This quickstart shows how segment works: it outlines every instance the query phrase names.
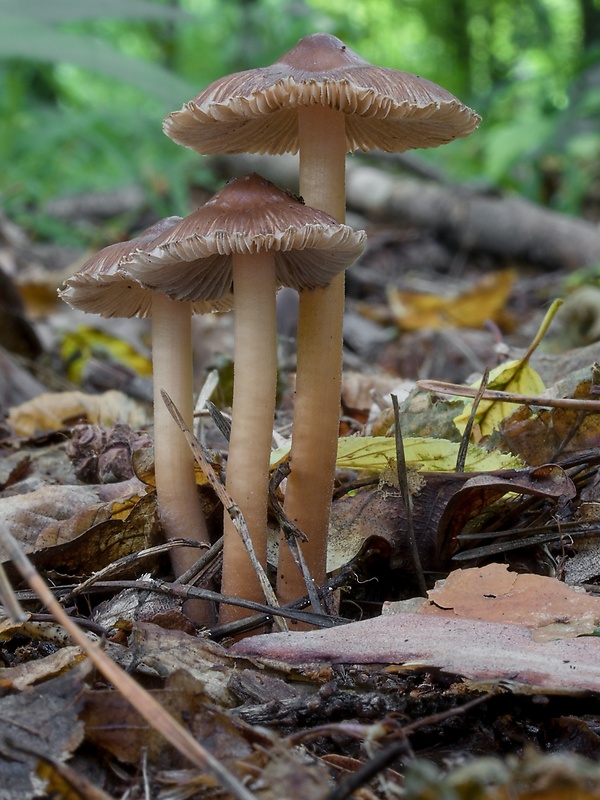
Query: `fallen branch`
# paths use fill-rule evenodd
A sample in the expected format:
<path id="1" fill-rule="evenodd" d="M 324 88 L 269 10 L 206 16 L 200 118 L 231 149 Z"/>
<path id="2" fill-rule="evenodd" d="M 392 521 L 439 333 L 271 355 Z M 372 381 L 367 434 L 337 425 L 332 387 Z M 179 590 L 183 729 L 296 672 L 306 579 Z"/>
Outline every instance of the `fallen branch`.
<path id="1" fill-rule="evenodd" d="M 446 185 L 390 175 L 377 168 L 362 165 L 359 160 L 349 159 L 347 169 L 347 206 L 374 219 L 393 219 L 401 223 L 431 230 L 461 250 L 483 252 L 502 258 L 522 260 L 552 269 L 589 266 L 600 262 L 600 229 L 593 223 L 544 208 L 520 197 L 490 194 L 464 185 Z M 220 157 L 218 162 L 229 175 L 256 171 L 278 184 L 293 189 L 297 187 L 297 168 L 295 156 L 280 157 L 249 155 Z"/>

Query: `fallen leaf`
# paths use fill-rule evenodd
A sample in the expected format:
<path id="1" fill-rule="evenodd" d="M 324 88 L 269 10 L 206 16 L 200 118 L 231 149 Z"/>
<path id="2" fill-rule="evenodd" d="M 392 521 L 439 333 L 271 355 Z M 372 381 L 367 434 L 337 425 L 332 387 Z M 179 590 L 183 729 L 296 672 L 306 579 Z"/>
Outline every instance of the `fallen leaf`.
<path id="1" fill-rule="evenodd" d="M 558 453 L 565 455 L 597 448 L 600 444 L 600 414 L 565 408 L 552 408 L 519 406 L 503 420 L 499 428 L 502 444 L 512 452 L 519 455 L 528 463 L 533 465 L 555 459 Z M 548 392 L 553 397 L 590 400 L 598 397 L 593 393 L 598 381 L 598 367 L 594 365 L 567 377 Z"/>
<path id="2" fill-rule="evenodd" d="M 0 684 L 4 687 L 11 687 L 16 690 L 22 690 L 27 687 L 55 677 L 66 672 L 86 658 L 81 649 L 75 646 L 65 646 L 45 657 L 21 663 L 16 666 L 3 668 L 0 672 Z"/>
<path id="3" fill-rule="evenodd" d="M 278 633 L 248 637 L 229 648 L 232 655 L 296 665 L 305 665 L 317 663 L 397 665 L 405 670 L 437 669 L 485 684 L 500 682 L 506 688 L 525 693 L 545 692 L 579 694 L 588 691 L 600 692 L 600 645 L 597 638 L 589 637 L 543 642 L 534 641 L 530 630 L 522 626 L 402 612 L 319 631 Z"/>
<path id="4" fill-rule="evenodd" d="M 417 330 L 423 328 L 439 329 L 446 327 L 460 327 L 479 328 L 488 320 L 499 321 L 502 317 L 515 277 L 514 270 L 498 270 L 484 276 L 477 284 L 457 297 L 447 297 L 422 293 L 401 291 L 394 288 L 389 288 L 387 294 L 392 313 L 399 328 L 403 330 Z"/>
<path id="5" fill-rule="evenodd" d="M 544 497 L 557 502 L 565 502 L 576 494 L 575 485 L 560 466 L 546 465 L 535 469 L 521 470 L 500 470 L 489 473 L 444 473 L 430 472 L 418 473 L 422 483 L 413 495 L 413 525 L 423 570 L 431 572 L 447 570 L 452 556 L 457 550 L 457 537 L 468 523 L 476 531 L 476 517 L 483 516 L 490 505 L 507 494 Z M 351 561 L 370 540 L 386 542 L 392 569 L 402 568 L 410 574 L 413 569 L 407 530 L 406 514 L 400 492 L 391 487 L 363 488 L 350 495 L 345 495 L 333 503 L 328 546 L 327 569 L 332 571 Z M 372 543 L 372 546 L 381 548 L 381 544 Z"/>
<path id="6" fill-rule="evenodd" d="M 63 361 L 68 367 L 67 376 L 72 382 L 79 383 L 86 363 L 92 357 L 105 361 L 112 361 L 126 366 L 142 377 L 149 377 L 153 374 L 151 360 L 137 351 L 133 346 L 124 340 L 109 333 L 89 326 L 82 326 L 65 334 L 60 345 L 60 354 Z"/>
<path id="7" fill-rule="evenodd" d="M 62 568 L 69 572 L 87 574 L 120 557 L 147 546 L 156 526 L 154 497 L 149 495 L 139 500 L 139 493 L 146 491 L 136 477 L 119 484 L 76 486 L 47 486 L 24 495 L 16 495 L 0 499 L 0 516 L 38 567 Z M 0 544 L 0 561 L 8 561 L 9 556 L 4 547 Z M 137 500 L 132 505 L 128 503 L 133 497 Z"/>
<path id="8" fill-rule="evenodd" d="M 555 315 L 562 304 L 562 300 L 556 299 L 550 306 L 535 336 L 525 354 L 518 360 L 502 364 L 489 373 L 487 389 L 534 397 L 542 393 L 545 387 L 539 375 L 529 364 L 529 360 L 543 339 Z M 514 404 L 496 400 L 480 400 L 474 418 L 473 435 L 480 437 L 489 436 L 498 429 L 503 419 L 514 411 Z M 453 420 L 462 434 L 471 416 L 473 401 L 465 405 L 464 411 Z M 473 384 L 474 388 L 479 388 L 481 381 Z"/>
<path id="9" fill-rule="evenodd" d="M 342 468 L 379 473 L 389 468 L 396 459 L 396 448 L 395 439 L 391 437 L 346 437 L 338 440 L 338 453 L 336 465 Z M 422 471 L 450 472 L 455 469 L 460 444 L 443 439 L 406 437 L 403 441 L 406 462 L 407 466 L 416 468 Z M 520 460 L 499 451 L 489 451 L 475 445 L 469 445 L 464 469 L 468 472 L 517 468 L 522 466 Z"/>
<path id="10" fill-rule="evenodd" d="M 539 575 L 510 572 L 507 564 L 491 564 L 481 568 L 461 569 L 451 572 L 445 580 L 428 593 L 430 603 L 422 606 L 419 613 L 426 614 L 453 615 L 463 618 L 518 624 L 538 631 L 533 638 L 539 641 L 557 638 L 570 638 L 585 634 L 591 634 L 600 624 L 600 599 L 577 590 L 552 577 Z"/>
<path id="11" fill-rule="evenodd" d="M 152 623 L 139 621 L 135 624 L 133 633 L 135 644 L 136 660 L 157 672 L 162 678 L 181 670 L 188 672 L 201 686 L 207 698 L 226 707 L 234 704 L 227 687 L 230 679 L 236 672 L 236 665 L 229 657 L 227 650 L 218 644 L 177 630 L 166 630 Z"/>
<path id="12" fill-rule="evenodd" d="M 112 389 L 99 395 L 94 395 L 76 391 L 45 393 L 9 410 L 8 422 L 17 436 L 33 436 L 36 432 L 58 430 L 76 422 L 85 422 L 101 424 L 109 427 L 118 421 L 128 424 L 133 428 L 140 428 L 149 420 L 146 409 L 123 393 Z"/>
<path id="13" fill-rule="evenodd" d="M 0 717 L 2 721 L 2 746 L 0 750 L 0 771 L 2 778 L 0 789 L 0 800 L 28 800 L 42 795 L 43 783 L 35 774 L 39 754 L 61 762 L 66 760 L 83 740 L 84 727 L 78 716 L 81 707 L 82 677 L 86 667 L 68 671 L 65 675 L 44 682 L 34 689 L 29 688 L 19 693 L 6 696 L 0 699 Z"/>
<path id="14" fill-rule="evenodd" d="M 490 372 L 487 389 L 508 392 L 536 397 L 544 391 L 545 387 L 537 372 L 526 362 L 520 361 L 514 361 L 507 364 L 503 364 Z M 515 404 L 496 400 L 480 400 L 475 416 L 475 423 L 479 428 L 479 432 L 481 437 L 490 435 L 499 428 L 501 421 L 514 412 Z M 461 433 L 464 432 L 471 415 L 473 403 L 469 401 L 461 413 L 454 418 L 454 423 Z M 480 381 L 471 385 L 477 389 L 480 385 Z"/>

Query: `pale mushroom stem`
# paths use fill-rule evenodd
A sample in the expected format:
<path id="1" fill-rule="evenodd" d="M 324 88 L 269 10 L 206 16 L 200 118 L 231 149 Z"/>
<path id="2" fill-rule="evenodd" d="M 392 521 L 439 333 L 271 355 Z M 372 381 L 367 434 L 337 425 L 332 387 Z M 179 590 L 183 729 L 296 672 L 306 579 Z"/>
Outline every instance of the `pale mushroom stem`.
<path id="1" fill-rule="evenodd" d="M 152 302 L 152 355 L 153 365 L 155 474 L 157 497 L 161 525 L 167 538 L 182 537 L 208 544 L 209 538 L 195 480 L 193 456 L 183 434 L 167 410 L 160 393 L 162 389 L 168 392 L 190 430 L 193 424 L 192 349 L 191 340 L 191 303 L 172 300 L 160 292 L 154 292 Z M 196 562 L 203 552 L 198 548 L 178 548 L 171 551 L 171 561 L 175 575 L 179 576 Z M 207 623 L 211 621 L 209 604 L 198 601 L 188 601 L 185 606 L 185 613 L 196 622 Z"/>
<path id="2" fill-rule="evenodd" d="M 326 579 L 327 540 L 337 451 L 342 369 L 342 332 L 344 308 L 344 276 L 342 272 L 326 288 L 301 291 L 297 343 L 297 376 L 291 456 L 291 472 L 287 482 L 285 505 L 286 515 L 308 536 L 308 542 L 302 544 L 303 553 L 314 581 L 319 584 Z M 344 113 L 321 106 L 309 106 L 299 108 L 300 193 L 307 205 L 317 208 L 344 222 L 345 216 L 345 165 L 346 143 Z M 280 542 L 277 591 L 280 602 L 284 604 L 306 593 L 304 582 L 285 543 Z"/>
<path id="3" fill-rule="evenodd" d="M 226 488 L 244 516 L 258 560 L 266 568 L 268 481 L 275 406 L 277 371 L 276 348 L 276 288 L 274 255 L 268 253 L 233 255 L 233 281 L 235 302 L 234 319 L 235 348 L 234 357 L 234 390 Z M 264 596 L 244 545 L 226 510 L 224 516 L 224 536 L 222 594 L 263 602 Z M 248 612 L 231 605 L 221 604 L 219 622 L 224 623 L 246 616 Z"/>

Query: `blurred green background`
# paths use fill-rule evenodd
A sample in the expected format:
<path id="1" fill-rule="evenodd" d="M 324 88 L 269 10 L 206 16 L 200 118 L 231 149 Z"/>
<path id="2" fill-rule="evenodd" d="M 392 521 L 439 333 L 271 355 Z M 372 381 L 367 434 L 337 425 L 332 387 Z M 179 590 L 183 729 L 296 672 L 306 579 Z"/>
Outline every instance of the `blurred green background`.
<path id="1" fill-rule="evenodd" d="M 413 72 L 437 82 L 477 110 L 485 120 L 472 138 L 418 154 L 452 179 L 483 182 L 572 214 L 596 217 L 595 188 L 600 170 L 600 1 L 590 0 L 0 0 L 0 194 L 3 210 L 35 236 L 67 242 L 81 236 L 44 213 L 44 204 L 53 198 L 81 192 L 108 191 L 124 186 L 142 186 L 160 214 L 188 213 L 189 184 L 197 182 L 211 188 L 210 162 L 172 143 L 161 131 L 162 118 L 217 78 L 230 72 L 271 63 L 307 34 L 318 31 L 333 32 L 364 57 L 378 64 Z"/>

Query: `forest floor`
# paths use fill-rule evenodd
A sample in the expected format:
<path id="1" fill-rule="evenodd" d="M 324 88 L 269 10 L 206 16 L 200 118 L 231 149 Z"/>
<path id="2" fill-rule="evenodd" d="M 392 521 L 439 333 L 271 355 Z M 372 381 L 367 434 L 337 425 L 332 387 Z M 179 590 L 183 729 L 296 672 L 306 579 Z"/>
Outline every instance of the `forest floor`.
<path id="1" fill-rule="evenodd" d="M 1 800 L 42 797 L 107 798 L 345 798 L 600 798 L 600 550 L 599 411 L 596 404 L 600 350 L 600 242 L 593 221 L 568 219 L 528 204 L 515 211 L 508 198 L 440 185 L 449 209 L 442 221 L 401 214 L 388 199 L 407 179 L 389 166 L 369 169 L 369 193 L 351 183 L 348 223 L 369 233 L 366 255 L 348 273 L 340 447 L 323 609 L 313 617 L 317 630 L 277 630 L 273 615 L 257 607 L 250 634 L 232 644 L 232 629 L 219 625 L 200 633 L 181 610 L 186 588 L 173 583 L 156 515 L 150 452 L 152 411 L 148 324 L 139 320 L 103 320 L 73 312 L 56 298 L 56 288 L 91 254 L 32 240 L 8 219 L 0 219 L 0 554 L 19 605 L 0 621 Z M 214 380 L 212 414 L 202 408 L 196 432 L 220 475 L 228 447 L 221 429 L 231 401 L 232 315 L 195 318 L 196 389 Z M 6 531 L 12 534 L 81 630 L 192 735 L 203 751 L 185 743 L 164 716 L 140 708 L 125 677 L 101 672 L 69 639 L 20 576 Z M 68 199 L 49 212 L 96 235 L 99 247 L 128 237 L 154 220 L 139 192 L 119 195 Z M 296 296 L 284 291 L 278 301 L 280 381 L 275 430 L 282 445 L 291 436 Z M 508 403 L 484 397 L 472 414 L 459 390 L 420 381 L 470 384 L 492 369 L 487 388 L 521 396 Z M 195 580 L 195 588 L 219 591 L 219 548 L 216 544 Z M 215 542 L 219 535 L 223 509 L 209 484 L 199 486 Z M 397 394 L 408 467 L 398 470 L 391 393 Z M 564 299 L 534 353 L 528 350 L 555 299 Z M 520 216 L 533 222 L 509 236 L 497 226 Z M 458 455 L 467 424 L 477 447 Z M 12 594 L 0 574 L 3 606 L 7 610 Z M 200 186 L 194 189 L 196 204 L 209 196 Z M 543 405 L 536 400 L 543 388 L 550 390 Z M 409 546 L 412 527 L 419 559 Z"/>

